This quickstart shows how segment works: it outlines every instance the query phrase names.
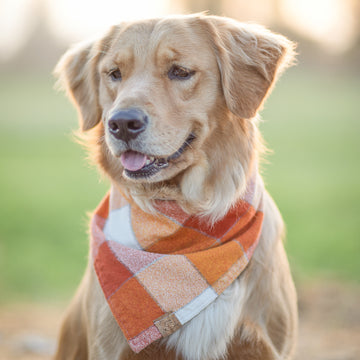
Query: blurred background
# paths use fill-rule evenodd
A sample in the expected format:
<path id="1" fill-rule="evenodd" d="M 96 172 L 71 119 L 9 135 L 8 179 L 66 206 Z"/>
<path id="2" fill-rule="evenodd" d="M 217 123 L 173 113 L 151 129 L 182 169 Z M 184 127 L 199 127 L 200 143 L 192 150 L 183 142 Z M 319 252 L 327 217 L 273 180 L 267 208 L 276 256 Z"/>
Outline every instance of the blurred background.
<path id="1" fill-rule="evenodd" d="M 52 70 L 61 54 L 73 43 L 97 35 L 113 24 L 126 20 L 208 10 L 212 14 L 229 16 L 242 21 L 258 22 L 298 42 L 298 64 L 282 76 L 261 114 L 263 119 L 261 129 L 268 146 L 272 151 L 263 167 L 267 187 L 279 206 L 287 225 L 286 247 L 299 294 L 300 332 L 298 359 L 353 360 L 360 358 L 360 171 L 360 0 L 139 0 L 70 0 L 0 0 L 0 202 L 0 359 L 47 359 L 54 348 L 54 340 L 61 316 L 84 271 L 88 253 L 87 212 L 95 208 L 109 186 L 87 162 L 85 152 L 73 141 L 72 133 L 77 127 L 76 112 L 63 94 L 55 91 Z"/>

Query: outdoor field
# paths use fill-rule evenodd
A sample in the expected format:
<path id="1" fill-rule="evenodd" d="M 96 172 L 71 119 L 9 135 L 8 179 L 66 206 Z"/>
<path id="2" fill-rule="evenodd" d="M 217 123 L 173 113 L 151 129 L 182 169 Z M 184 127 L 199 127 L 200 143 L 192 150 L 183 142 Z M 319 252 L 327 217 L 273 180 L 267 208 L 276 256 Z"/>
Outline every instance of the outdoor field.
<path id="1" fill-rule="evenodd" d="M 78 42 L 104 38 L 91 49 L 122 57 L 120 50 L 124 44 L 120 35 L 131 21 L 177 14 L 197 14 L 229 17 L 239 22 L 260 24 L 274 33 L 281 34 L 295 44 L 295 65 L 284 72 L 261 112 L 260 129 L 268 150 L 259 167 L 266 186 L 279 208 L 286 225 L 285 246 L 298 296 L 299 324 L 298 346 L 293 360 L 360 360 L 360 0 L 130 0 L 0 0 L 0 360 L 49 360 L 55 352 L 62 319 L 86 268 L 89 250 L 88 228 L 91 214 L 108 191 L 111 183 L 88 161 L 86 152 L 76 140 L 78 121 L 76 110 L 62 91 L 56 90 L 52 72 L 64 51 Z M 211 45 L 220 66 L 222 53 L 226 59 L 234 59 L 228 52 L 239 47 L 233 54 L 243 54 L 233 64 L 247 73 L 253 54 L 260 53 L 255 63 L 270 62 L 262 65 L 271 73 L 277 50 L 282 52 L 283 42 L 268 35 L 250 35 L 234 22 L 215 28 L 219 21 L 212 18 L 206 27 L 203 19 L 197 24 L 194 39 L 204 35 L 204 47 Z M 182 54 L 182 49 L 190 49 L 192 41 L 183 41 L 179 49 L 166 37 L 163 43 L 149 30 L 148 49 L 157 44 L 157 51 L 165 46 Z M 175 62 L 201 73 L 201 60 L 197 65 L 179 56 Z M 162 27 L 167 21 L 157 23 L 154 29 L 168 29 L 176 38 L 183 33 L 177 26 Z M 184 22 L 184 33 L 190 36 L 192 27 Z M 111 37 L 102 37 L 112 24 Z M 133 59 L 142 45 L 137 40 Z M 280 42 L 275 49 L 270 45 L 273 41 Z M 162 50 L 154 57 L 159 61 Z M 88 57 L 96 54 L 90 50 Z"/>
<path id="2" fill-rule="evenodd" d="M 355 76 L 306 71 L 294 68 L 283 76 L 265 106 L 261 128 L 268 147 L 272 150 L 261 167 L 267 187 L 280 208 L 287 226 L 286 246 L 291 266 L 300 296 L 301 333 L 299 351 L 303 355 L 322 344 L 314 340 L 314 336 L 323 336 L 324 347 L 337 345 L 332 339 L 340 337 L 346 357 L 340 347 L 339 357 L 304 357 L 300 359 L 353 360 L 359 358 L 360 328 L 359 292 L 360 280 L 360 185 L 360 141 L 360 78 Z M 77 113 L 62 93 L 53 90 L 54 80 L 50 77 L 12 74 L 2 75 L 0 85 L 0 219 L 0 351 L 5 348 L 10 335 L 19 333 L 17 327 L 30 332 L 31 319 L 36 319 L 35 332 L 53 338 L 56 332 L 60 316 L 80 280 L 87 260 L 88 246 L 87 232 L 89 212 L 94 209 L 107 190 L 108 184 L 86 160 L 86 153 L 73 140 L 72 131 L 77 128 Z M 20 356 L 13 358 L 36 359 L 41 357 Z"/>

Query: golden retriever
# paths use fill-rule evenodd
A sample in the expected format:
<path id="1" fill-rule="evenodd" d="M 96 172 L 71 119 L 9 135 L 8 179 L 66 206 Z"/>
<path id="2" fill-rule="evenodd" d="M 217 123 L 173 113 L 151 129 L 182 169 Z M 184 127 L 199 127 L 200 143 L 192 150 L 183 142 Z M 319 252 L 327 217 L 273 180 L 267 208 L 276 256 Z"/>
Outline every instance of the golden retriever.
<path id="1" fill-rule="evenodd" d="M 198 215 L 213 225 L 222 219 L 244 193 L 251 169 L 255 168 L 263 149 L 261 138 L 257 127 L 259 110 L 281 72 L 293 62 L 294 44 L 282 36 L 255 25 L 241 23 L 227 18 L 198 14 L 128 22 L 112 27 L 103 37 L 70 49 L 62 58 L 56 68 L 56 73 L 78 110 L 81 128 L 91 155 L 102 171 L 110 178 L 113 187 L 118 189 L 146 212 L 154 212 L 154 201 L 158 199 L 176 201 L 186 213 Z M 265 191 L 263 209 L 264 217 L 259 242 L 250 262 L 244 271 L 212 304 L 170 336 L 155 342 L 137 354 L 131 350 L 111 312 L 100 287 L 91 260 L 62 326 L 56 360 L 82 359 L 177 359 L 198 360 L 213 359 L 270 360 L 289 359 L 293 356 L 297 333 L 297 313 L 296 294 L 283 245 L 283 224 L 281 216 L 271 197 Z"/>

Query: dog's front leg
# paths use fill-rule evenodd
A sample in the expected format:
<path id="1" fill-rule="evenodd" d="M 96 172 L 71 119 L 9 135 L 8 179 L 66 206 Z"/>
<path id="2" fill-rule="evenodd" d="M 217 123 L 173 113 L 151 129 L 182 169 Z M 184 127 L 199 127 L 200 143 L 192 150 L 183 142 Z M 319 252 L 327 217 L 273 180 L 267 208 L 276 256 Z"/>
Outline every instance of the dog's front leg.
<path id="1" fill-rule="evenodd" d="M 106 360 L 121 360 L 125 351 L 129 348 L 125 338 L 120 329 L 113 315 L 101 289 L 93 267 L 89 267 L 88 272 L 89 283 L 86 288 L 85 301 L 84 303 L 87 316 L 88 360 L 97 360 L 101 359 Z"/>
<path id="2" fill-rule="evenodd" d="M 87 281 L 88 280 L 84 277 L 83 281 L 79 288 L 77 293 L 69 307 L 61 328 L 60 331 L 58 343 L 58 348 L 55 356 L 55 360 L 88 360 L 88 344 L 86 320 L 86 314 L 84 311 L 84 286 Z"/>

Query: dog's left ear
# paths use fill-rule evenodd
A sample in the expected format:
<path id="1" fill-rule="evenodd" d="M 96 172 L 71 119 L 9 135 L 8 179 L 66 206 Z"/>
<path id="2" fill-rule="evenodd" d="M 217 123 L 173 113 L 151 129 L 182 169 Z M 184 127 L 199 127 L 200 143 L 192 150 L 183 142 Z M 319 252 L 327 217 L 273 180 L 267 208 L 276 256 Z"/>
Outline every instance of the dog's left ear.
<path id="1" fill-rule="evenodd" d="M 216 17 L 205 17 L 217 58 L 225 101 L 230 111 L 242 118 L 249 119 L 254 117 L 266 98 L 280 73 L 287 67 L 293 63 L 295 45 L 283 36 L 273 33 L 258 25 L 244 24 L 226 18 Z"/>

